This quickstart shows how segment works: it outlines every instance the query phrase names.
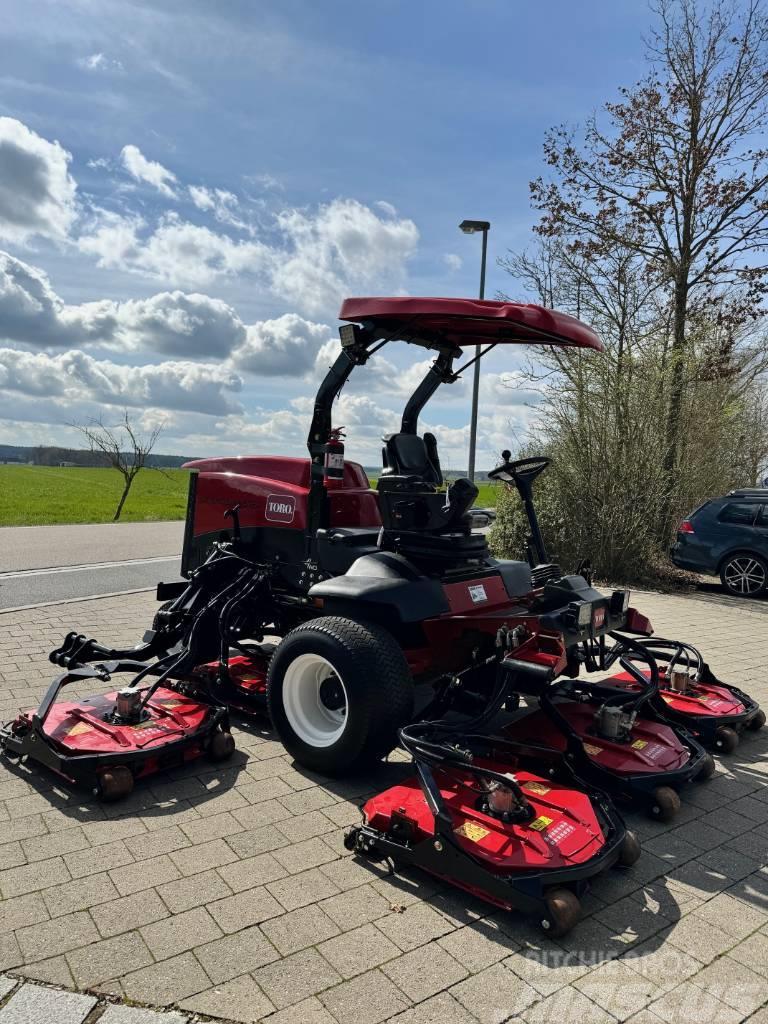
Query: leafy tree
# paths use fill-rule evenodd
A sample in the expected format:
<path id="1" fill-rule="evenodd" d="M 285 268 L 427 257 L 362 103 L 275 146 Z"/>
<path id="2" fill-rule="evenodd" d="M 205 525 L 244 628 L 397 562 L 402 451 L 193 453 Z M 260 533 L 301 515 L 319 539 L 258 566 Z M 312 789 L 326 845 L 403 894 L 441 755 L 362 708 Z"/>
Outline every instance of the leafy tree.
<path id="1" fill-rule="evenodd" d="M 647 43 L 649 73 L 633 87 L 622 89 L 620 102 L 605 103 L 606 126 L 594 115 L 579 134 L 564 125 L 549 132 L 544 145 L 549 174 L 531 183 L 532 201 L 542 216 L 536 230 L 542 238 L 560 241 L 567 252 L 587 265 L 607 261 L 615 251 L 637 263 L 633 280 L 657 287 L 657 296 L 666 302 L 669 330 L 663 377 L 665 408 L 661 459 L 664 475 L 662 526 L 668 533 L 674 524 L 676 475 L 679 470 L 689 356 L 700 324 L 714 325 L 719 338 L 710 355 L 710 378 L 744 370 L 736 339 L 765 312 L 762 302 L 768 288 L 768 268 L 760 256 L 768 246 L 768 151 L 755 143 L 768 125 L 768 14 L 760 0 L 749 0 L 743 7 L 717 0 L 705 7 L 696 0 L 658 0 L 653 9 L 658 21 Z"/>

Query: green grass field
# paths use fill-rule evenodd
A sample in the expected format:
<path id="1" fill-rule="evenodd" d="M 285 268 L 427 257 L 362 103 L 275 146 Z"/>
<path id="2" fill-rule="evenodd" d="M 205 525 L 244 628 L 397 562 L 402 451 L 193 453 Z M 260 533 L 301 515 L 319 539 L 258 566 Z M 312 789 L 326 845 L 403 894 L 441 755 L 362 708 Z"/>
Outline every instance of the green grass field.
<path id="1" fill-rule="evenodd" d="M 111 522 L 122 490 L 123 478 L 113 469 L 0 465 L 0 526 Z M 166 475 L 146 468 L 135 479 L 121 516 L 121 522 L 184 519 L 188 485 L 188 472 L 184 470 L 168 470 Z"/>
<path id="2" fill-rule="evenodd" d="M 110 469 L 0 465 L 0 526 L 111 522 L 122 489 L 122 478 L 117 471 Z M 184 470 L 167 470 L 167 476 L 152 470 L 144 470 L 136 478 L 121 515 L 121 522 L 132 522 L 183 519 L 185 515 L 189 473 Z M 477 504 L 483 507 L 496 505 L 496 485 L 481 484 Z"/>

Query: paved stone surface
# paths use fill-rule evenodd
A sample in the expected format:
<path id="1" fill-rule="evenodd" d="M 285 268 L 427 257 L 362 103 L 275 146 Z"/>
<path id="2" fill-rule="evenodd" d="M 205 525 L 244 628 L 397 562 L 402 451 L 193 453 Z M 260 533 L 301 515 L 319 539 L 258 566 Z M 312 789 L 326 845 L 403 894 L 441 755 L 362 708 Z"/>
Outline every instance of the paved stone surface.
<path id="1" fill-rule="evenodd" d="M 32 984 L 26 984 L 16 991 L 0 1011 L 0 1024 L 78 1024 L 82 1023 L 96 1003 L 96 999 L 92 997 L 73 993 L 48 989 Z"/>
<path id="2" fill-rule="evenodd" d="M 549 941 L 519 915 L 503 913 L 419 873 L 388 875 L 385 866 L 360 864 L 347 854 L 340 839 L 368 794 L 392 780 L 391 768 L 354 780 L 323 780 L 296 769 L 264 721 L 234 721 L 239 754 L 225 767 L 201 761 L 145 781 L 124 804 L 102 805 L 30 767 L 0 764 L 0 992 L 0 1024 L 70 1024 L 191 1024 L 197 1014 L 230 1021 L 272 1024 L 473 1024 L 477 1022 L 683 1024 L 701 1021 L 768 1023 L 768 733 L 748 734 L 709 783 L 687 789 L 678 821 L 665 826 L 630 811 L 626 817 L 642 838 L 644 855 L 632 869 L 595 879 L 580 927 L 560 942 Z M 150 594 L 139 594 L 0 615 L 0 720 L 39 700 L 52 676 L 46 653 L 70 627 L 128 645 L 141 635 L 156 605 Z M 768 704 L 768 603 L 742 603 L 712 594 L 681 597 L 636 593 L 634 603 L 649 614 L 661 635 L 679 635 L 702 648 L 714 670 Z"/>

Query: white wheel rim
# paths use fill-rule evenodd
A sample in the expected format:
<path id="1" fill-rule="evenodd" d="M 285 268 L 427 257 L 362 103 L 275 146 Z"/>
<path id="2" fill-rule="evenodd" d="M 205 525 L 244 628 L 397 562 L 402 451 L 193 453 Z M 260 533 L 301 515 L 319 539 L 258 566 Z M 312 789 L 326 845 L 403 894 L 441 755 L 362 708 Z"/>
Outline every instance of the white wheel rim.
<path id="1" fill-rule="evenodd" d="M 327 747 L 335 743 L 342 735 L 347 723 L 348 695 L 343 682 L 333 666 L 324 658 L 315 654 L 302 654 L 290 663 L 284 675 L 282 693 L 283 707 L 289 724 L 300 740 L 313 747 Z M 322 683 L 332 680 L 340 689 L 344 704 L 340 709 L 329 707 L 321 693 Z"/>
<path id="2" fill-rule="evenodd" d="M 734 592 L 744 595 L 755 593 L 762 589 L 766 581 L 766 575 L 762 565 L 756 559 L 746 556 L 732 559 L 726 566 L 724 574 L 728 585 Z"/>

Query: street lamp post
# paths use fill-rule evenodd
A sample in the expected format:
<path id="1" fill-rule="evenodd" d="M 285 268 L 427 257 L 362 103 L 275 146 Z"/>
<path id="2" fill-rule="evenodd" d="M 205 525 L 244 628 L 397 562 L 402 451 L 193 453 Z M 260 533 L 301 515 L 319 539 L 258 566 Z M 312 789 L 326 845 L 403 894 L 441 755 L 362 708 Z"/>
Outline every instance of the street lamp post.
<path id="1" fill-rule="evenodd" d="M 468 477 L 474 483 L 477 431 L 478 407 L 480 374 L 480 361 L 481 345 L 477 344 L 475 353 L 476 359 L 474 364 L 471 415 L 470 430 Z M 488 232 L 490 228 L 490 221 L 463 220 L 459 226 L 462 232 L 466 234 L 473 234 L 482 231 L 482 242 L 479 298 L 484 300 Z"/>

